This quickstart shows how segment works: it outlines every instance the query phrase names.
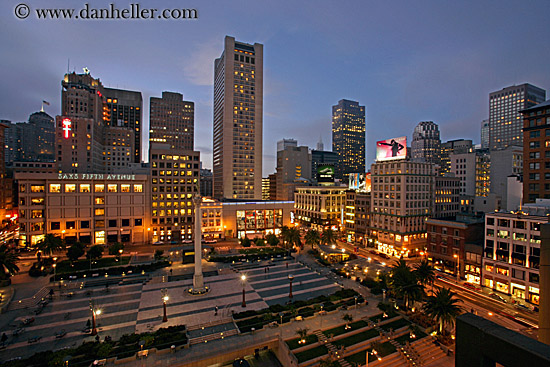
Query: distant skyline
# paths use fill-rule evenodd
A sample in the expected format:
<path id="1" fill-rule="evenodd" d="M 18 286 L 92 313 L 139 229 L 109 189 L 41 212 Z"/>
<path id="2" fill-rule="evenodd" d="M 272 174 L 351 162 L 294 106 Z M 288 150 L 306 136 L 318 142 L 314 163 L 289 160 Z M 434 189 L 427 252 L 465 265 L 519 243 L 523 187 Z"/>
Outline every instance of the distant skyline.
<path id="1" fill-rule="evenodd" d="M 212 116 L 214 59 L 221 55 L 225 35 L 230 35 L 243 42 L 264 44 L 264 60 L 263 177 L 275 171 L 276 141 L 286 138 L 298 139 L 298 144 L 315 148 L 320 133 L 327 150 L 331 145 L 331 107 L 342 99 L 355 100 L 366 107 L 367 170 L 374 159 L 377 140 L 406 135 L 410 141 L 414 127 L 421 121 L 433 121 L 439 125 L 442 140 L 465 138 L 480 144 L 481 121 L 489 117 L 489 93 L 515 84 L 530 83 L 548 91 L 550 84 L 548 64 L 550 48 L 545 47 L 548 30 L 547 15 L 550 9 L 548 0 L 518 1 L 475 1 L 445 2 L 434 0 L 418 2 L 401 1 L 381 2 L 351 1 L 336 3 L 332 1 L 303 2 L 289 1 L 246 1 L 189 1 L 183 6 L 198 9 L 199 18 L 195 20 L 38 20 L 31 17 L 21 21 L 14 16 L 15 1 L 3 1 L 0 5 L 0 43 L 2 51 L 1 66 L 0 118 L 15 122 L 27 120 L 30 114 L 40 110 L 42 99 L 51 103 L 44 110 L 54 117 L 61 112 L 61 82 L 70 59 L 70 70 L 80 73 L 85 66 L 108 87 L 141 91 L 144 99 L 143 121 L 148 132 L 150 97 L 160 97 L 163 91 L 177 92 L 195 103 L 195 149 L 200 151 L 204 167 L 212 168 Z M 26 2 L 31 8 L 82 7 L 84 3 L 55 0 Z M 140 1 L 141 7 L 182 8 L 181 1 Z M 94 1 L 92 7 L 109 7 L 110 1 Z M 113 1 L 118 8 L 129 7 L 132 1 Z"/>

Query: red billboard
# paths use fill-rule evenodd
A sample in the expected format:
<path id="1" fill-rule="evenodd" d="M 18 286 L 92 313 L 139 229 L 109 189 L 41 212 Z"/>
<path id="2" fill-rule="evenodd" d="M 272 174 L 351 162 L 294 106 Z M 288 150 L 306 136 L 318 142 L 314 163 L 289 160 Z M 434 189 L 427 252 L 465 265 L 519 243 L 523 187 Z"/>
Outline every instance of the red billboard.
<path id="1" fill-rule="evenodd" d="M 376 159 L 378 161 L 382 161 L 402 159 L 406 158 L 407 148 L 406 137 L 400 137 L 398 138 L 388 139 L 377 142 Z"/>

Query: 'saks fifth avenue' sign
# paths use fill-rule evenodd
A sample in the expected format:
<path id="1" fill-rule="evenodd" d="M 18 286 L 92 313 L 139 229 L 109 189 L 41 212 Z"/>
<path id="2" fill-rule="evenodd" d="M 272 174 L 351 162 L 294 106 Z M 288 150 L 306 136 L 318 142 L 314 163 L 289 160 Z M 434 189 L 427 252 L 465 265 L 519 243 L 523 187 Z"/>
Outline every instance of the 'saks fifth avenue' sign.
<path id="1" fill-rule="evenodd" d="M 58 179 L 63 180 L 79 180 L 77 179 L 84 180 L 135 180 L 135 174 L 104 174 L 74 173 L 58 173 Z"/>

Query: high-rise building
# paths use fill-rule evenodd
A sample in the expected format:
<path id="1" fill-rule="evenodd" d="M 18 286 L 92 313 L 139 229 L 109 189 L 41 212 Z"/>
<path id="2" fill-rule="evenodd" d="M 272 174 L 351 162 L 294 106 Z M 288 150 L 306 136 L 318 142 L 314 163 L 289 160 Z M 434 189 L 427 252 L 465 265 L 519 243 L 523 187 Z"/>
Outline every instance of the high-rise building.
<path id="1" fill-rule="evenodd" d="M 435 179 L 434 208 L 432 218 L 447 218 L 456 216 L 460 210 L 459 204 L 460 190 L 460 179 L 451 174 L 448 174 L 444 176 L 437 176 Z"/>
<path id="2" fill-rule="evenodd" d="M 104 148 L 104 156 L 105 162 L 104 171 L 110 173 L 115 173 L 131 165 L 134 161 L 134 157 L 135 131 L 126 127 L 109 126 L 109 127 L 105 129 Z"/>
<path id="3" fill-rule="evenodd" d="M 506 149 L 490 151 L 490 188 L 490 192 L 495 194 L 500 197 L 502 209 L 508 206 L 507 200 L 508 192 L 508 176 L 519 176 L 523 174 L 523 146 L 510 145 Z"/>
<path id="4" fill-rule="evenodd" d="M 450 156 L 450 172 L 456 177 L 460 179 L 459 192 L 460 196 L 468 196 L 474 198 L 476 191 L 476 154 L 473 152 L 466 152 L 464 153 L 452 153 Z"/>
<path id="5" fill-rule="evenodd" d="M 256 43 L 252 45 L 236 41 L 233 37 L 225 36 L 224 50 L 219 58 L 215 60 L 214 81 L 214 120 L 213 143 L 213 164 L 214 196 L 218 198 L 249 199 L 262 199 L 262 168 L 263 110 L 263 45 Z"/>
<path id="6" fill-rule="evenodd" d="M 200 163 L 200 153 L 189 150 L 176 150 L 171 148 L 170 144 L 160 143 L 151 143 L 149 150 L 151 169 L 151 187 L 152 191 L 151 202 L 152 210 L 151 214 L 152 226 L 152 242 L 168 242 L 188 240 L 193 238 L 194 209 L 193 196 L 199 193 Z"/>
<path id="7" fill-rule="evenodd" d="M 269 177 L 266 177 L 262 178 L 262 200 L 270 200 L 270 181 Z"/>
<path id="8" fill-rule="evenodd" d="M 212 171 L 209 169 L 200 168 L 200 192 L 201 196 L 206 197 L 212 197 L 213 194 L 212 187 L 213 182 L 212 177 Z"/>
<path id="9" fill-rule="evenodd" d="M 550 198 L 550 161 L 547 161 L 550 157 L 550 100 L 522 111 L 523 115 L 523 129 L 524 133 L 523 146 L 523 169 L 524 173 L 523 178 L 523 203 L 533 203 L 538 198 Z"/>
<path id="10" fill-rule="evenodd" d="M 32 114 L 29 118 L 29 122 L 22 122 L 8 125 L 11 127 L 6 131 L 5 138 L 5 161 L 7 164 L 18 161 L 23 162 L 53 162 L 55 158 L 54 152 L 55 130 L 55 123 L 53 118 L 44 112 L 40 111 Z"/>
<path id="11" fill-rule="evenodd" d="M 371 213 L 372 235 L 376 237 L 376 243 L 379 250 L 395 256 L 409 256 L 416 253 L 415 249 L 423 249 L 427 244 L 426 221 L 432 214 L 433 209 L 434 193 L 435 167 L 430 163 L 412 162 L 408 160 L 398 161 L 380 161 L 371 165 L 372 195 L 372 208 Z"/>
<path id="12" fill-rule="evenodd" d="M 455 154 L 463 154 L 472 151 L 473 147 L 472 140 L 459 139 L 457 140 L 452 140 L 441 144 L 441 165 L 440 174 L 443 175 L 447 173 L 451 172 L 451 164 L 450 155 L 454 153 Z"/>
<path id="13" fill-rule="evenodd" d="M 142 113 L 143 101 L 141 92 L 110 88 L 104 88 L 109 118 L 108 123 L 109 126 L 130 128 L 133 132 L 134 140 L 132 144 L 133 150 L 131 153 L 131 162 L 139 163 L 143 160 L 141 156 L 142 148 Z"/>
<path id="14" fill-rule="evenodd" d="M 481 148 L 484 149 L 488 149 L 489 147 L 489 130 L 490 132 L 489 123 L 489 119 L 486 119 L 481 121 Z"/>
<path id="15" fill-rule="evenodd" d="M 150 135 L 149 139 L 151 143 L 160 143 L 169 144 L 171 149 L 182 150 L 194 150 L 194 102 L 186 101 L 183 100 L 183 95 L 179 93 L 169 92 L 162 92 L 162 98 L 154 97 L 150 98 Z"/>
<path id="16" fill-rule="evenodd" d="M 319 141 L 317 142 L 316 149 L 316 150 L 320 151 L 324 151 L 324 144 L 322 140 L 322 136 L 320 134 Z"/>
<path id="17" fill-rule="evenodd" d="M 277 168 L 281 168 L 282 182 L 294 182 L 302 180 L 311 181 L 311 154 L 307 146 L 293 147 L 295 146 L 289 146 L 282 150 L 277 151 Z"/>
<path id="18" fill-rule="evenodd" d="M 277 142 L 277 152 L 284 150 L 288 147 L 297 147 L 297 140 L 293 139 L 282 139 Z"/>
<path id="19" fill-rule="evenodd" d="M 349 173 L 365 173 L 365 146 L 366 142 L 365 130 L 366 126 L 365 119 L 365 106 L 360 106 L 358 102 L 342 99 L 334 106 L 332 106 L 332 151 L 338 154 L 338 160 L 336 168 L 336 177 L 346 182 Z"/>
<path id="20" fill-rule="evenodd" d="M 338 160 L 338 154 L 334 152 L 329 151 L 311 150 L 311 176 L 313 183 L 318 183 L 318 179 L 317 175 L 318 173 L 318 169 L 320 166 L 329 165 L 336 167 Z"/>
<path id="21" fill-rule="evenodd" d="M 10 191 L 11 184 L 11 180 L 7 178 L 5 164 L 4 149 L 0 149 L 0 214 L 3 221 L 4 217 L 5 219 L 6 209 L 12 209 L 11 189 Z M 0 142 L 4 142 L 5 129 L 10 128 L 9 124 L 0 122 Z M 4 226 L 0 224 L 0 229 Z M 10 203 L 10 205 L 7 204 Z"/>
<path id="22" fill-rule="evenodd" d="M 441 164 L 441 140 L 438 125 L 431 121 L 423 121 L 416 126 L 413 133 L 413 138 L 411 144 L 411 157 L 413 161 L 431 163 L 440 166 Z"/>
<path id="23" fill-rule="evenodd" d="M 523 138 L 522 130 L 523 126 L 522 119 L 522 115 L 520 111 L 534 106 L 537 104 L 544 102 L 546 94 L 544 90 L 530 84 L 526 83 L 521 85 L 507 87 L 495 92 L 489 94 L 489 149 L 494 150 L 503 149 L 510 145 L 521 145 Z"/>

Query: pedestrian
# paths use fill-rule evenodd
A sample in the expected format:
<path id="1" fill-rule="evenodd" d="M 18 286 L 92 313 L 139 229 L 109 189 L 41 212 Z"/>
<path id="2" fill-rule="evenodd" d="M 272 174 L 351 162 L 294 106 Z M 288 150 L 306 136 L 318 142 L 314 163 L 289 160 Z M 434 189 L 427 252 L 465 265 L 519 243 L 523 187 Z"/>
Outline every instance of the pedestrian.
<path id="1" fill-rule="evenodd" d="M 173 269 L 171 267 L 170 269 L 170 275 L 174 274 L 173 273 Z"/>
<path id="2" fill-rule="evenodd" d="M 218 306 L 215 306 L 215 316 L 219 315 L 218 314 Z"/>
<path id="3" fill-rule="evenodd" d="M 96 335 L 95 340 L 97 340 L 95 341 L 99 343 L 100 339 L 99 335 Z"/>

